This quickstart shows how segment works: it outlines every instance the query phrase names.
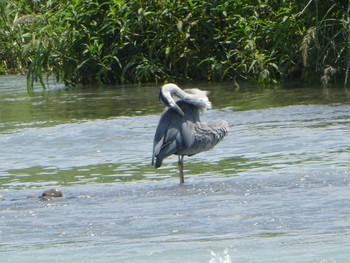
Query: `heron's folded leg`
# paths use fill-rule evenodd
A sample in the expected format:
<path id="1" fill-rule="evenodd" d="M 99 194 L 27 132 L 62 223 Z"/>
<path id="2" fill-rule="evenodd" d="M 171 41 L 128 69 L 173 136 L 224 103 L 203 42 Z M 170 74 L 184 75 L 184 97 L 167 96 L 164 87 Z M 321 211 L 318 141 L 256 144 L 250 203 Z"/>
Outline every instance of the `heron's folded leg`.
<path id="1" fill-rule="evenodd" d="M 183 160 L 184 156 L 182 155 L 178 155 L 178 164 L 179 172 L 180 180 L 180 184 L 183 184 L 184 182 L 184 177 L 183 168 L 184 168 L 183 164 Z"/>

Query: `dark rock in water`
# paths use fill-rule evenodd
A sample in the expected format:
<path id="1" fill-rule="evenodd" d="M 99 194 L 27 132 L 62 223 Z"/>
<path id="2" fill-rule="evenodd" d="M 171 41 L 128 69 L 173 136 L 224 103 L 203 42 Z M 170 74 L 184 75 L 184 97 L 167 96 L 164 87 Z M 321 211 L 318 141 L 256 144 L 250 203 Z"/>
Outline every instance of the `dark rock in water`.
<path id="1" fill-rule="evenodd" d="M 42 195 L 41 198 L 58 198 L 63 196 L 61 191 L 60 191 L 57 189 L 48 189 L 50 190 L 46 190 Z"/>

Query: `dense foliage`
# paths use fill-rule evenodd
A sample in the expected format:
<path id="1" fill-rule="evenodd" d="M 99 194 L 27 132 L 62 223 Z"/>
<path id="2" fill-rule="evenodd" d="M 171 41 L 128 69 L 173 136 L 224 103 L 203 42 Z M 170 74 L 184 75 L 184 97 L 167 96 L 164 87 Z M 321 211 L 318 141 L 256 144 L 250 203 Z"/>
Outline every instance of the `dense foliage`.
<path id="1" fill-rule="evenodd" d="M 349 80 L 350 54 L 350 4 L 348 0 L 332 0 L 319 2 L 319 0 L 148 0 L 77 0 L 70 1 L 60 0 L 14 0 L 0 2 L 0 73 L 14 73 L 23 72 L 28 74 L 28 87 L 32 88 L 34 82 L 39 81 L 44 85 L 43 76 L 53 76 L 69 85 L 99 83 L 127 83 L 184 80 L 201 80 L 250 79 L 264 83 L 274 82 L 290 77 L 320 78 L 326 85 L 333 77 L 341 78 L 345 85 Z"/>

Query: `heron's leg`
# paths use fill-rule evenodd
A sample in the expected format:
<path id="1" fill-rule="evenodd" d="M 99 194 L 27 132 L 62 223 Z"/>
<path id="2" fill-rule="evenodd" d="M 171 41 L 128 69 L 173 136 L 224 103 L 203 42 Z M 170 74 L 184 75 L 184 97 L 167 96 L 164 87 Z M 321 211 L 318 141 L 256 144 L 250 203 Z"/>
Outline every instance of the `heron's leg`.
<path id="1" fill-rule="evenodd" d="M 179 172 L 180 180 L 180 184 L 183 184 L 184 182 L 184 177 L 183 168 L 184 168 L 183 164 L 183 160 L 184 156 L 182 155 L 178 155 L 178 164 Z"/>

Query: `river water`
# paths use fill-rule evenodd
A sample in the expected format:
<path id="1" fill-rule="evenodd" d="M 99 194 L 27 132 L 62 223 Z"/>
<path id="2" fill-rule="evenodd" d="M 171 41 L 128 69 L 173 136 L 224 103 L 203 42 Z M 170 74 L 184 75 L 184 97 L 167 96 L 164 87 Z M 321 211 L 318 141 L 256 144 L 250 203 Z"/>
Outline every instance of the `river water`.
<path id="1" fill-rule="evenodd" d="M 156 171 L 150 164 L 153 135 L 163 107 L 158 100 L 159 85 L 66 89 L 62 86 L 53 84 L 45 92 L 39 88 L 32 94 L 26 94 L 24 77 L 0 77 L 0 262 L 201 262 L 350 262 L 350 97 L 342 87 L 325 89 L 295 83 L 272 89 L 245 84 L 237 91 L 230 83 L 193 85 L 211 91 L 210 96 L 214 109 L 203 114 L 202 120 L 225 119 L 230 126 L 230 135 L 212 151 L 185 158 L 185 185 L 179 185 L 176 156 L 166 159 L 162 167 Z M 49 188 L 57 188 L 63 192 L 63 197 L 47 201 L 41 200 L 37 197 Z"/>

